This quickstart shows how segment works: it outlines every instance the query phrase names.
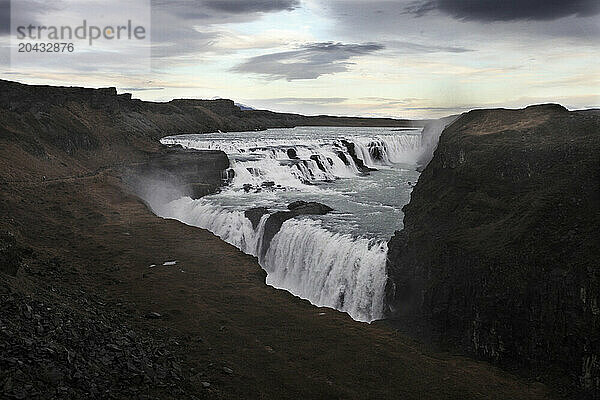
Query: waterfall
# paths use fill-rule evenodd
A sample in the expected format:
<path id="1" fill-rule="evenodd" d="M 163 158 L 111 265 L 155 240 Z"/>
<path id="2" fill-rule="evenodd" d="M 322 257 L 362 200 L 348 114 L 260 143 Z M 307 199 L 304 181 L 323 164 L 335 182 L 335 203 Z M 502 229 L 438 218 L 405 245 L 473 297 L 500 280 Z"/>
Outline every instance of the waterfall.
<path id="1" fill-rule="evenodd" d="M 434 152 L 437 147 L 441 133 L 444 129 L 455 121 L 460 115 L 454 115 L 428 122 L 424 127 L 421 136 L 421 149 L 417 161 L 418 164 L 423 168 L 430 162 L 433 157 Z"/>
<path id="2" fill-rule="evenodd" d="M 414 164 L 418 158 L 421 151 L 421 139 L 420 135 L 381 135 L 374 138 L 357 138 L 352 141 L 358 150 L 358 157 L 361 158 L 365 165 L 370 167 L 385 166 L 401 163 Z"/>
<path id="3" fill-rule="evenodd" d="M 267 283 L 275 287 L 283 288 L 300 297 L 307 298 L 315 305 L 331 307 L 346 312 L 356 320 L 369 322 L 383 317 L 383 301 L 386 278 L 385 266 L 387 251 L 387 243 L 330 232 L 320 226 L 318 221 L 307 219 L 286 221 L 273 239 L 270 247 L 261 263 L 267 272 Z"/>
<path id="4" fill-rule="evenodd" d="M 272 238 L 266 252 L 261 251 L 266 222 L 270 215 L 279 210 L 285 210 L 291 200 L 305 199 L 325 201 L 344 198 L 345 194 L 328 185 L 339 179 L 353 179 L 361 185 L 369 185 L 370 174 L 380 174 L 375 169 L 393 169 L 397 164 L 415 165 L 422 153 L 421 135 L 409 128 L 400 132 L 379 129 L 376 134 L 362 134 L 314 134 L 302 136 L 291 130 L 261 133 L 185 135 L 162 138 L 161 143 L 168 145 L 180 145 L 186 148 L 204 150 L 221 150 L 228 154 L 231 166 L 227 172 L 228 186 L 219 194 L 195 200 L 186 196 L 160 205 L 152 205 L 153 210 L 162 217 L 176 219 L 190 225 L 206 229 L 248 254 L 257 256 L 260 264 L 267 273 L 266 283 L 274 287 L 284 289 L 319 306 L 328 306 L 347 313 L 356 320 L 370 322 L 383 316 L 385 286 L 386 282 L 387 237 L 368 238 L 355 231 L 351 236 L 344 227 L 344 210 L 329 218 L 329 225 L 324 224 L 325 218 L 301 216 L 286 220 Z M 255 229 L 244 213 L 247 209 L 267 204 L 270 214 L 263 215 Z M 355 208 L 357 203 L 347 198 L 346 203 Z M 396 190 L 410 190 L 410 185 L 405 184 Z M 368 210 L 362 218 L 368 218 Z M 371 212 L 381 213 L 378 208 Z"/>

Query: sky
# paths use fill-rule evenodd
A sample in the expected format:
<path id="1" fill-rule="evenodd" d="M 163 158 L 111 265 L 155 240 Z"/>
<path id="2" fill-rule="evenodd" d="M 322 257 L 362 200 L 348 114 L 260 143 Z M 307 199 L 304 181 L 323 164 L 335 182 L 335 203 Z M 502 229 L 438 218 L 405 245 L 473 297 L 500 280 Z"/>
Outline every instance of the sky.
<path id="1" fill-rule="evenodd" d="M 600 107 L 600 0 L 198 0 L 150 0 L 151 41 L 142 49 L 115 49 L 98 45 L 72 62 L 68 58 L 39 59 L 28 65 L 11 64 L 7 49 L 11 47 L 10 1 L 0 0 L 0 78 L 26 83 L 94 87 L 116 86 L 119 92 L 129 92 L 143 100 L 168 101 L 174 98 L 228 98 L 255 108 L 297 113 L 408 118 L 440 117 L 476 108 L 503 107 L 514 108 L 542 102 L 558 102 L 571 109 Z M 74 22 L 79 16 L 71 10 L 88 9 L 86 0 L 13 0 L 13 14 L 16 1 L 31 21 L 45 21 L 71 14 Z M 127 0 L 113 1 L 105 0 L 105 13 L 113 17 L 127 14 Z"/>

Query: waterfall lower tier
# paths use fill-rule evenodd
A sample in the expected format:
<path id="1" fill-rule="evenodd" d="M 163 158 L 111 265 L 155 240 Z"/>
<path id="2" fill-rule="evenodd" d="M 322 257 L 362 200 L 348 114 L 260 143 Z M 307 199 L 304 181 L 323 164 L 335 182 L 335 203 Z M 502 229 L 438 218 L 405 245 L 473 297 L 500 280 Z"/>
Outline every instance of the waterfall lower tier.
<path id="1" fill-rule="evenodd" d="M 328 306 L 348 313 L 354 319 L 368 322 L 382 317 L 383 309 L 383 297 L 386 280 L 385 266 L 387 250 L 386 242 L 353 237 L 328 231 L 317 221 L 306 218 L 287 220 L 272 240 L 265 255 L 259 258 L 259 262 L 267 273 L 267 284 L 286 290 L 319 306 Z M 250 220 L 240 211 L 226 209 L 205 199 L 194 200 L 185 196 L 155 209 L 156 213 L 162 217 L 176 219 L 184 223 L 209 230 L 226 241 L 248 254 L 258 256 L 264 233 L 264 226 L 269 214 L 263 215 L 255 230 Z"/>
<path id="2" fill-rule="evenodd" d="M 260 262 L 267 272 L 267 283 L 278 288 L 283 288 L 301 297 L 309 299 L 315 305 L 332 307 L 350 314 L 354 319 L 369 322 L 382 317 L 384 288 L 387 280 L 385 269 L 387 246 L 386 241 L 378 242 L 362 238 L 353 238 L 349 236 L 330 232 L 323 228 L 318 221 L 304 219 L 286 221 L 274 238 L 265 256 Z"/>

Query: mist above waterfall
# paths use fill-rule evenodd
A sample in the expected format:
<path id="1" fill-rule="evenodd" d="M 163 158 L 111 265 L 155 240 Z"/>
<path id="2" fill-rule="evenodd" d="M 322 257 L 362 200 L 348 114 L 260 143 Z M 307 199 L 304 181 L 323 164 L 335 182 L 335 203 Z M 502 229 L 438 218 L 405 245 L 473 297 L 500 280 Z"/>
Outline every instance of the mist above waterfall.
<path id="1" fill-rule="evenodd" d="M 460 115 L 454 115 L 430 121 L 424 126 L 421 135 L 421 142 L 419 155 L 417 161 L 421 168 L 423 168 L 430 162 L 433 157 L 434 152 L 437 147 L 441 133 L 445 128 L 457 119 Z"/>

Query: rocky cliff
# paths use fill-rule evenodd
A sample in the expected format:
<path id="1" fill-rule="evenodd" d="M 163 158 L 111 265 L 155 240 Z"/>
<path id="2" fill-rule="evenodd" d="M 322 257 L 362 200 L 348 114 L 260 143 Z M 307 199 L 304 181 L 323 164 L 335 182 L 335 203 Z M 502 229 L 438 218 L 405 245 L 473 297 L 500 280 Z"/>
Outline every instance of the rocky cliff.
<path id="1" fill-rule="evenodd" d="M 389 244 L 387 299 L 389 317 L 398 321 L 422 320 L 435 339 L 470 351 L 478 356 L 505 366 L 522 369 L 568 393 L 582 392 L 597 399 L 600 395 L 600 245 L 598 234 L 600 223 L 600 117 L 595 113 L 570 112 L 561 106 L 549 104 L 517 110 L 476 110 L 464 114 L 444 130 L 432 160 L 424 170 L 405 209 L 404 229 L 395 233 Z"/>

